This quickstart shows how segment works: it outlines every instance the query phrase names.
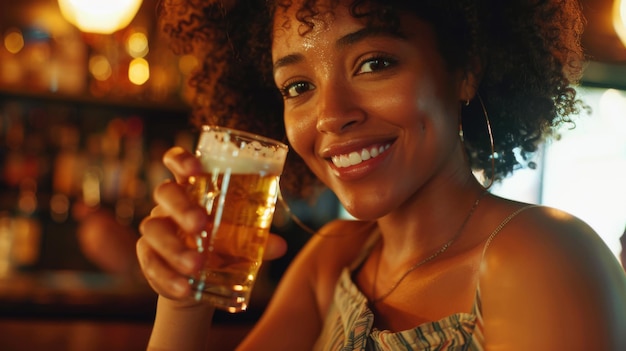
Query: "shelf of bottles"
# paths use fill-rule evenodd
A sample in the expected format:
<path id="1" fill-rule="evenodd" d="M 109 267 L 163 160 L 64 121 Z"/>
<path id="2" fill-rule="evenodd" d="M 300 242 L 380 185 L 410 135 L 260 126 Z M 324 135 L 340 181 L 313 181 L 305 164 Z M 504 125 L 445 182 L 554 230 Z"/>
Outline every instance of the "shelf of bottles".
<path id="1" fill-rule="evenodd" d="M 91 268 L 81 256 L 75 235 L 76 226 L 86 214 L 97 209 L 107 209 L 121 226 L 134 226 L 152 207 L 151 190 L 159 183 L 170 176 L 161 163 L 162 152 L 172 144 L 189 145 L 192 131 L 187 122 L 187 111 L 110 105 L 68 100 L 58 100 L 0 94 L 0 257 L 12 257 L 0 266 L 0 273 L 14 267 L 21 269 L 58 269 Z"/>
<path id="2" fill-rule="evenodd" d="M 1 2 L 0 12 L 0 278 L 16 270 L 61 269 L 97 269 L 84 257 L 76 237 L 76 230 L 85 214 L 96 209 L 107 209 L 119 225 L 135 227 L 151 206 L 151 192 L 156 183 L 169 176 L 161 163 L 162 152 L 174 144 L 188 145 L 193 132 L 188 123 L 188 101 L 185 80 L 197 63 L 192 57 L 176 57 L 155 28 L 155 0 L 146 0 L 130 25 L 109 35 L 82 32 L 62 17 L 56 0 L 26 0 L 21 2 Z"/>
<path id="3" fill-rule="evenodd" d="M 80 253 L 75 235 L 75 228 L 86 212 L 106 208 L 121 226 L 134 226 L 152 207 L 151 192 L 154 186 L 170 176 L 160 161 L 164 150 L 174 144 L 190 147 L 193 133 L 187 122 L 187 110 L 118 106 L 70 100 L 57 100 L 6 94 L 0 94 L 0 257 L 5 257 L 4 268 L 0 262 L 0 272 L 12 269 L 92 269 Z"/>

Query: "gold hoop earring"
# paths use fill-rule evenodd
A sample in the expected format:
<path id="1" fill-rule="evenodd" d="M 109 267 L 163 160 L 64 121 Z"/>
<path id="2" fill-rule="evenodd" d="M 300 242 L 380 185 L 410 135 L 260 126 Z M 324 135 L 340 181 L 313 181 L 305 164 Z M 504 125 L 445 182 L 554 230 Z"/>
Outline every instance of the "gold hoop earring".
<path id="1" fill-rule="evenodd" d="M 460 139 L 461 143 L 465 144 L 464 143 L 464 135 L 462 119 L 462 115 L 463 114 L 459 113 L 458 124 L 458 135 Z M 461 106 L 461 108 L 469 106 L 470 102 L 470 99 L 468 99 L 464 101 L 462 99 L 461 104 L 464 106 Z"/>
<path id="2" fill-rule="evenodd" d="M 483 100 L 479 93 L 477 93 L 476 96 L 479 102 L 485 119 L 489 140 L 491 152 L 491 174 L 488 180 L 487 185 L 483 184 L 486 190 L 490 188 L 494 184 L 495 180 L 495 157 L 496 159 L 495 145 L 490 120 Z M 462 123 L 462 118 L 459 123 L 459 136 L 462 142 L 464 142 L 464 139 Z M 469 99 L 464 102 L 465 106 L 467 106 L 471 103 Z"/>
<path id="3" fill-rule="evenodd" d="M 317 231 L 313 229 L 300 220 L 296 215 L 292 212 L 290 207 L 282 195 L 282 191 L 281 190 L 279 186 L 278 191 L 277 201 L 281 204 L 283 209 L 287 214 L 292 221 L 302 229 L 311 235 L 315 235 Z"/>
<path id="4" fill-rule="evenodd" d="M 329 235 L 325 234 L 321 234 L 319 231 L 312 228 L 306 224 L 295 215 L 291 210 L 290 206 L 284 198 L 279 187 L 277 202 L 281 204 L 283 209 L 286 213 L 289 218 L 299 227 L 309 234 L 309 235 L 313 235 L 322 237 L 331 238 L 344 237 L 348 235 L 352 235 L 352 232 L 347 232 Z M 373 222 L 374 225 L 377 222 Z"/>
<path id="5" fill-rule="evenodd" d="M 489 178 L 489 182 L 487 186 L 483 185 L 485 189 L 489 189 L 493 185 L 495 181 L 495 160 L 496 156 L 494 140 L 492 131 L 491 124 L 486 108 L 482 98 L 478 92 L 477 96 L 481 106 L 485 120 L 488 133 L 490 146 L 491 150 L 491 175 Z"/>

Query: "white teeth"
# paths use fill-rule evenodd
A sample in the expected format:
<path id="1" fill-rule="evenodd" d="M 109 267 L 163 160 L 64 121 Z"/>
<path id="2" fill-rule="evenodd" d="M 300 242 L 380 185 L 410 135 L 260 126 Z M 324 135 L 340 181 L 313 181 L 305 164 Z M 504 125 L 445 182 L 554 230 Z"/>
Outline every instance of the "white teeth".
<path id="1" fill-rule="evenodd" d="M 371 158 L 371 154 L 368 150 L 364 149 L 363 149 L 360 156 L 363 161 L 367 160 Z"/>
<path id="2" fill-rule="evenodd" d="M 377 157 L 379 154 L 379 152 L 377 148 L 372 148 L 371 152 L 370 153 L 372 157 Z"/>
<path id="3" fill-rule="evenodd" d="M 350 166 L 350 161 L 349 157 L 345 155 L 341 155 L 339 158 L 338 166 L 341 167 L 346 167 Z"/>
<path id="4" fill-rule="evenodd" d="M 331 157 L 331 159 L 334 165 L 339 168 L 343 168 L 359 164 L 364 161 L 377 157 L 390 147 L 390 145 L 386 145 L 378 147 L 373 147 L 369 150 L 364 148 L 361 152 L 352 152 L 347 155 L 339 155 Z"/>
<path id="5" fill-rule="evenodd" d="M 355 152 L 353 152 L 348 155 L 350 164 L 357 164 L 361 162 L 362 162 L 361 156 L 357 153 Z"/>

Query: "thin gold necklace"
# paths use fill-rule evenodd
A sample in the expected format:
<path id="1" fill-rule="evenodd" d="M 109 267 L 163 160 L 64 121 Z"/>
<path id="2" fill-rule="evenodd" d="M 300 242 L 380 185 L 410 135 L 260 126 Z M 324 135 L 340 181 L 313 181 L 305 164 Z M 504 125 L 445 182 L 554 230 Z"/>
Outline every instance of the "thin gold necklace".
<path id="1" fill-rule="evenodd" d="M 372 287 L 372 298 L 370 301 L 371 304 L 375 304 L 382 301 L 389 296 L 412 271 L 432 260 L 447 250 L 452 244 L 461 234 L 465 226 L 475 211 L 483 196 L 488 191 L 483 191 L 477 198 L 455 235 L 438 250 L 436 252 L 412 265 L 392 286 L 388 291 L 380 296 L 376 297 L 376 285 L 382 252 L 378 255 Z"/>

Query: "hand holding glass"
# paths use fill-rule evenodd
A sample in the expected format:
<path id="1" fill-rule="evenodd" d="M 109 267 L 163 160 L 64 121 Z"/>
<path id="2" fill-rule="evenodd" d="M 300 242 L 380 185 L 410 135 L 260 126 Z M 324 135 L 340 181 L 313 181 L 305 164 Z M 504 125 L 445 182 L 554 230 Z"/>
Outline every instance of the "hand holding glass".
<path id="1" fill-rule="evenodd" d="M 189 193 L 198 204 L 204 208 L 209 216 L 205 230 L 199 233 L 182 233 L 187 246 L 197 250 L 205 255 L 205 266 L 196 276 L 190 278 L 190 282 L 196 293 L 196 299 L 208 301 L 217 307 L 233 313 L 245 310 L 248 306 L 251 290 L 260 267 L 274 212 L 279 189 L 279 178 L 284 165 L 288 149 L 286 145 L 271 139 L 245 132 L 216 126 L 203 126 L 195 153 L 202 165 L 204 172 L 189 178 Z"/>

